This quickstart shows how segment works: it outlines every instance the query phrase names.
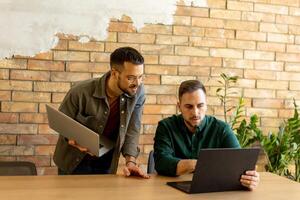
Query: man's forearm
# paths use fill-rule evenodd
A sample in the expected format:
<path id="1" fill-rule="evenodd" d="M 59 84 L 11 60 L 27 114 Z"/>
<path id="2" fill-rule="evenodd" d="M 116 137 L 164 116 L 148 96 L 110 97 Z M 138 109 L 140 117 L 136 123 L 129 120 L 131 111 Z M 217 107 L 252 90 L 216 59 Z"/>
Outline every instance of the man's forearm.
<path id="1" fill-rule="evenodd" d="M 136 165 L 136 158 L 132 156 L 128 155 L 125 156 L 126 164 L 126 165 L 130 163 Z"/>
<path id="2" fill-rule="evenodd" d="M 197 160 L 193 159 L 182 159 L 184 160 L 180 160 L 177 164 L 176 175 L 180 175 L 188 173 L 192 173 L 195 169 L 196 164 Z"/>

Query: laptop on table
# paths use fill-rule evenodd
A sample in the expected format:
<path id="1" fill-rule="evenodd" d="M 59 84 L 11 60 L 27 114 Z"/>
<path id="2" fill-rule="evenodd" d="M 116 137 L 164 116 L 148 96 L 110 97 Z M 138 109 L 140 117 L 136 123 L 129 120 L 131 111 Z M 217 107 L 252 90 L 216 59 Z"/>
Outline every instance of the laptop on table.
<path id="1" fill-rule="evenodd" d="M 260 149 L 258 148 L 246 148 L 242 149 L 222 148 L 217 149 L 204 149 L 200 150 L 192 181 L 168 182 L 167 181 L 167 185 L 171 186 L 184 192 L 191 194 L 195 193 L 216 192 L 238 190 L 245 190 L 247 187 L 242 186 L 240 182 L 240 177 L 248 170 L 254 170 L 256 164 Z"/>

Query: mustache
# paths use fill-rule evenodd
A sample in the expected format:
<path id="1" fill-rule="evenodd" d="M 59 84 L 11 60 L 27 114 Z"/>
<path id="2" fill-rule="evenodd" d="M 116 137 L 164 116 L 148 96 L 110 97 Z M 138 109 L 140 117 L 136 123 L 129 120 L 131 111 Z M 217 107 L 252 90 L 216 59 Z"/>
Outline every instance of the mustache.
<path id="1" fill-rule="evenodd" d="M 136 88 L 138 86 L 136 84 L 133 84 L 129 85 L 129 88 Z"/>

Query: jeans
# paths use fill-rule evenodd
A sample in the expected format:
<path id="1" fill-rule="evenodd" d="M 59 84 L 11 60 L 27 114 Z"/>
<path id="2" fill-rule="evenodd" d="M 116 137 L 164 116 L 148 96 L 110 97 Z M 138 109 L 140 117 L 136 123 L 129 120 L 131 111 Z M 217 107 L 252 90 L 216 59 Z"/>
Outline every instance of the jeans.
<path id="1" fill-rule="evenodd" d="M 71 174 L 76 175 L 98 174 L 108 174 L 111 163 L 114 150 L 113 149 L 111 150 L 102 156 L 100 157 L 90 156 L 92 155 L 87 154 L 74 170 Z M 67 175 L 69 174 L 58 168 L 58 175 Z"/>

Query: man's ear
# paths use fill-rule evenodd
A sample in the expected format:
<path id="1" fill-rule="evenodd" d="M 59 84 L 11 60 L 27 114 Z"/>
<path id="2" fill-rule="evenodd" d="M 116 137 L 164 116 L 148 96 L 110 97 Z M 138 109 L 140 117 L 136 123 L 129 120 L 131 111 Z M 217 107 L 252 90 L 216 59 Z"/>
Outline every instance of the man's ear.
<path id="1" fill-rule="evenodd" d="M 180 105 L 180 101 L 178 101 L 177 104 L 178 109 L 181 113 Z"/>
<path id="2" fill-rule="evenodd" d="M 116 69 L 112 68 L 111 69 L 111 77 L 116 78 L 118 75 L 118 71 Z"/>

